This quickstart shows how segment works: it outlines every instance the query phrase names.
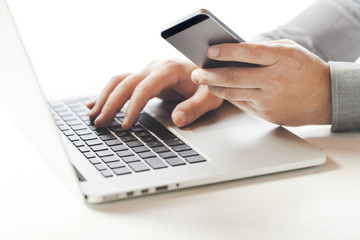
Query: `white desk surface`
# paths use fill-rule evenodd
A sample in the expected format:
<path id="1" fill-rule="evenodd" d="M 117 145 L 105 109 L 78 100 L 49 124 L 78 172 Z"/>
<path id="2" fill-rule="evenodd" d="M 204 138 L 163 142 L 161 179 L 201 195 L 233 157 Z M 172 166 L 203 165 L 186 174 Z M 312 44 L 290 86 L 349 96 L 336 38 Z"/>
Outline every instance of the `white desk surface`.
<path id="1" fill-rule="evenodd" d="M 328 126 L 310 126 L 290 129 L 295 133 L 317 147 L 325 150 L 328 156 L 327 163 L 322 166 L 258 177 L 150 196 L 95 206 L 89 206 L 75 198 L 58 178 L 8 117 L 6 110 L 0 103 L 0 143 L 1 155 L 0 192 L 0 239 L 169 239 L 346 239 L 360 239 L 360 132 L 340 133 L 331 133 Z M 46 76 L 46 72 L 42 72 L 39 76 Z"/>

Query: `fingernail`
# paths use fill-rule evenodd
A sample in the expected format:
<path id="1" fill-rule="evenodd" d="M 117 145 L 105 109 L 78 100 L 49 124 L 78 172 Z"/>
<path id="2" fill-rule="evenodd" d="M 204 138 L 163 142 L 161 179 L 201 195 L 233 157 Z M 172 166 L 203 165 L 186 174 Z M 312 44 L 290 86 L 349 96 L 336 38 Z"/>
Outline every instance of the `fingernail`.
<path id="1" fill-rule="evenodd" d="M 104 114 L 102 113 L 99 115 L 98 116 L 94 121 L 95 125 L 99 124 L 100 121 L 101 123 L 103 116 L 104 118 Z"/>
<path id="2" fill-rule="evenodd" d="M 126 129 L 130 129 L 129 128 L 128 124 L 129 126 L 127 118 L 125 117 L 123 121 L 121 126 L 122 128 L 128 130 Z"/>
<path id="3" fill-rule="evenodd" d="M 185 113 L 182 111 L 178 111 L 174 114 L 174 118 L 176 125 L 180 126 L 184 126 L 186 123 L 187 118 Z"/>
<path id="4" fill-rule="evenodd" d="M 199 71 L 201 70 L 196 69 L 198 70 L 194 70 L 191 75 L 191 78 L 194 83 L 198 84 L 199 82 L 199 74 L 200 76 Z"/>
<path id="5" fill-rule="evenodd" d="M 215 46 L 211 46 L 208 50 L 208 53 L 209 57 L 214 57 L 212 58 L 218 57 L 220 52 L 220 48 Z"/>
<path id="6" fill-rule="evenodd" d="M 93 117 L 94 113 L 95 113 L 95 109 L 93 108 L 94 109 L 90 110 L 89 115 L 89 117 Z"/>

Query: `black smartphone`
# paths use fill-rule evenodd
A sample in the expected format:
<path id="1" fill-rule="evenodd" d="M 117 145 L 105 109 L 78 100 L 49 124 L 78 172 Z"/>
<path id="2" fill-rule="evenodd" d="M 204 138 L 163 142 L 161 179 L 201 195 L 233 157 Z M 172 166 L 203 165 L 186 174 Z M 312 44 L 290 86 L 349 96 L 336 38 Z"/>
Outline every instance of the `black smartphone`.
<path id="1" fill-rule="evenodd" d="M 253 64 L 231 61 L 218 61 L 207 58 L 207 49 L 212 45 L 226 43 L 239 43 L 245 41 L 223 23 L 209 11 L 205 9 L 201 9 L 195 12 L 165 28 L 161 32 L 161 36 L 194 63 L 201 68 L 239 67 L 255 66 Z"/>

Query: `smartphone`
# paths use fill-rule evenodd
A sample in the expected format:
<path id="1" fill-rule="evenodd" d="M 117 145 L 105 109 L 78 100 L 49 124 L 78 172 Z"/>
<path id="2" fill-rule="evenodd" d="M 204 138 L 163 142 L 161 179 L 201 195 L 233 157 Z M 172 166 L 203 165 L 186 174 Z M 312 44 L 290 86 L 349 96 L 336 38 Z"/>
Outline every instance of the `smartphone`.
<path id="1" fill-rule="evenodd" d="M 161 32 L 161 36 L 194 63 L 201 68 L 241 67 L 255 66 L 253 64 L 231 61 L 218 61 L 207 58 L 207 49 L 212 45 L 226 43 L 239 43 L 245 41 L 223 23 L 209 11 L 205 9 L 201 9 L 195 12 L 165 28 Z"/>

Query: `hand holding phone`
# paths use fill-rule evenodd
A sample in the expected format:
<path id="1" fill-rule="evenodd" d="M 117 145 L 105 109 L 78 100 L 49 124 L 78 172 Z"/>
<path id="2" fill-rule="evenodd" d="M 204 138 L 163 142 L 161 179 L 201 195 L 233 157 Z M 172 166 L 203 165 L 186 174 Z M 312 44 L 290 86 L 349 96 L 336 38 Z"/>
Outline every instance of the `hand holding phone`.
<path id="1" fill-rule="evenodd" d="M 217 18 L 209 11 L 205 9 L 201 9 L 196 12 L 178 21 L 166 28 L 161 32 L 161 36 L 172 45 L 198 66 L 202 68 L 240 67 L 249 66 L 255 66 L 253 64 L 231 61 L 218 61 L 207 58 L 207 51 L 210 46 L 213 45 L 225 43 L 239 43 L 245 41 L 240 37 Z"/>

